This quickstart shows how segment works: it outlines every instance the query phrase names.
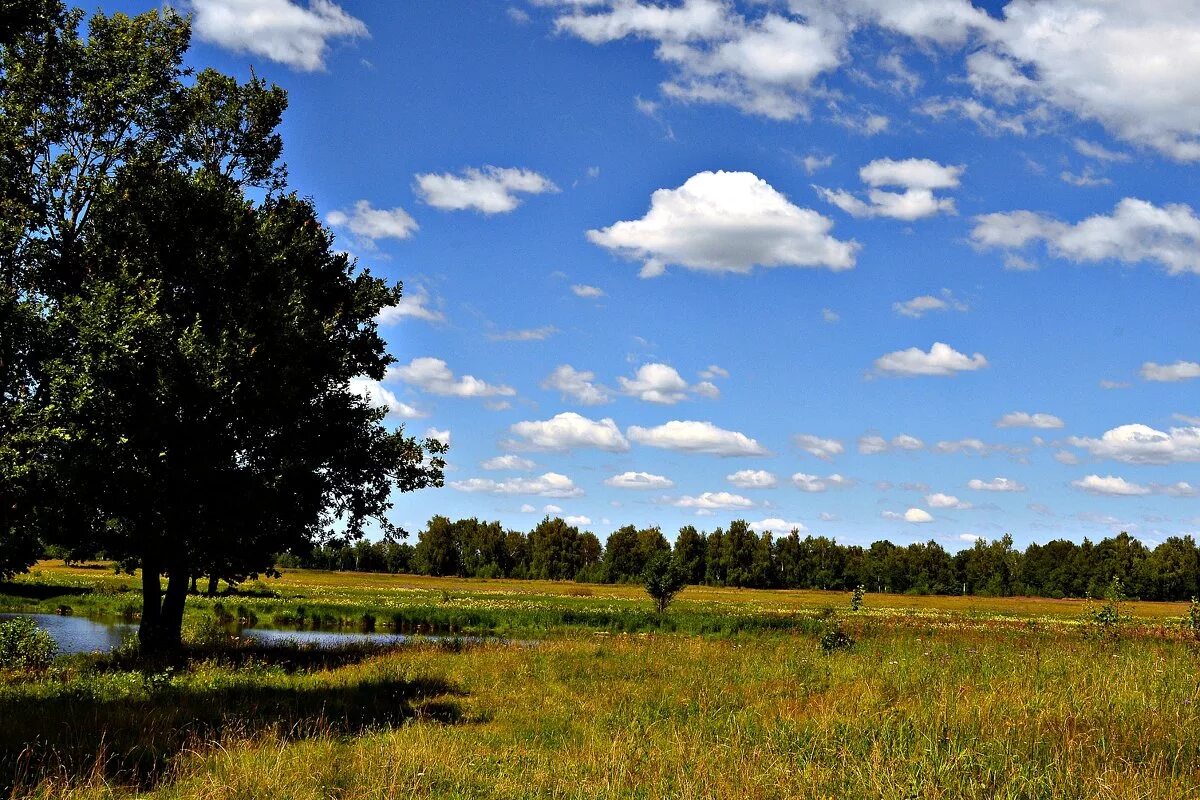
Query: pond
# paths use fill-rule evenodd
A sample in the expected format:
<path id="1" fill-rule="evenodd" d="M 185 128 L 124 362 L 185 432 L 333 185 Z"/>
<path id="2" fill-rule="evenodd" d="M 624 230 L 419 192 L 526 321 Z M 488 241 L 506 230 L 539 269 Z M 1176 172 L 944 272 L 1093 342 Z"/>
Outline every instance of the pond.
<path id="1" fill-rule="evenodd" d="M 120 646 L 127 637 L 136 635 L 137 625 L 123 622 L 109 622 L 79 617 L 48 614 L 0 614 L 0 620 L 21 616 L 31 618 L 54 638 L 60 653 L 67 654 L 110 651 Z M 434 641 L 451 637 L 429 636 L 413 637 L 402 634 L 251 628 L 242 628 L 237 634 L 239 638 L 266 644 L 286 645 L 297 644 L 324 647 L 336 647 L 353 644 L 368 643 L 382 645 L 396 645 L 414 641 Z M 473 637 L 454 637 L 471 641 L 479 641 Z"/>

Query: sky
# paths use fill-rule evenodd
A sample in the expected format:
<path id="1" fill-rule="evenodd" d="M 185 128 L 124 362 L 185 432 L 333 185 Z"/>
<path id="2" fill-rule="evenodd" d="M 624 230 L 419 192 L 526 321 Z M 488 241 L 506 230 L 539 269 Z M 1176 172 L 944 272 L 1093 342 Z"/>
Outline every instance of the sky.
<path id="1" fill-rule="evenodd" d="M 1200 530 L 1200 183 L 1200 2 L 1075 0 L 971 4 L 965 0 L 540 0 L 484 1 L 187 0 L 195 31 L 188 62 L 247 78 L 252 71 L 290 92 L 283 130 L 291 188 L 314 201 L 342 247 L 373 273 L 404 284 L 405 300 L 379 320 L 396 362 L 383 382 L 355 381 L 355 389 L 389 409 L 388 424 L 450 441 L 445 488 L 396 496 L 392 521 L 415 533 L 432 514 L 493 519 L 525 531 L 551 513 L 604 537 L 620 525 L 715 528 L 740 518 L 778 534 L 794 528 L 847 543 L 936 541 L 952 550 L 1011 532 L 1017 545 L 1127 531 L 1149 544 Z M 103 11 L 144 12 L 155 2 L 102 2 Z"/>

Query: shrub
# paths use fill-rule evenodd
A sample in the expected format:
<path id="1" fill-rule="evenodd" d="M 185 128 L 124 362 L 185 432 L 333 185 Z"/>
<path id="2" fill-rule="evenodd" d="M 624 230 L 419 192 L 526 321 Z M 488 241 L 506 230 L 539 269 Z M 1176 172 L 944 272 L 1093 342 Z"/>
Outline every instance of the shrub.
<path id="1" fill-rule="evenodd" d="M 1105 593 L 1104 602 L 1099 603 L 1089 596 L 1086 601 L 1083 616 L 1084 633 L 1092 638 L 1115 640 L 1120 638 L 1121 627 L 1130 617 L 1121 613 L 1121 604 L 1127 599 L 1123 590 L 1123 584 L 1119 578 L 1114 578 Z"/>
<path id="2" fill-rule="evenodd" d="M 1200 598 L 1192 597 L 1190 604 L 1188 618 L 1191 628 L 1196 638 L 1200 639 Z"/>
<path id="3" fill-rule="evenodd" d="M 865 585 L 859 584 L 853 591 L 851 602 L 851 610 L 857 612 L 862 609 L 866 590 Z"/>
<path id="4" fill-rule="evenodd" d="M 835 620 L 827 626 L 820 638 L 819 643 L 822 651 L 827 654 L 840 650 L 848 650 L 854 645 L 855 641 L 843 628 L 840 620 Z"/>
<path id="5" fill-rule="evenodd" d="M 41 628 L 31 619 L 23 617 L 17 617 L 0 623 L 0 669 L 42 670 L 49 666 L 56 653 L 57 647 L 51 635 Z"/>

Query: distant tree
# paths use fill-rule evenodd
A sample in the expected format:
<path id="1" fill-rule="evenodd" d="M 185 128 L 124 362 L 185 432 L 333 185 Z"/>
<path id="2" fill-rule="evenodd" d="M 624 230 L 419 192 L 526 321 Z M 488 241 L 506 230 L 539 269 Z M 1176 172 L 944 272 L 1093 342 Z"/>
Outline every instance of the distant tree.
<path id="1" fill-rule="evenodd" d="M 647 592 L 655 604 L 658 614 L 664 614 L 674 598 L 686 585 L 686 577 L 680 563 L 667 552 L 659 552 L 653 556 L 647 565 L 643 574 L 643 583 Z"/>
<path id="2" fill-rule="evenodd" d="M 687 525 L 679 529 L 674 545 L 674 556 L 683 569 L 689 584 L 701 584 L 705 581 L 707 549 L 707 538 L 693 526 Z"/>

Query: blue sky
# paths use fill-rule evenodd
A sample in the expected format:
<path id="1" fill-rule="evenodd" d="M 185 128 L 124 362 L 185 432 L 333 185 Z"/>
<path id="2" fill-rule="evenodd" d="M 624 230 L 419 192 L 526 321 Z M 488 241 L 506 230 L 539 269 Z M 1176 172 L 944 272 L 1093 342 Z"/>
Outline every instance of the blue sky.
<path id="1" fill-rule="evenodd" d="M 408 300 L 382 324 L 398 364 L 382 384 L 358 387 L 393 409 L 388 422 L 451 438 L 446 488 L 397 497 L 394 521 L 415 532 L 430 515 L 480 516 L 527 530 L 550 509 L 603 536 L 621 524 L 714 527 L 740 517 L 776 531 L 796 526 L 846 542 L 937 540 L 950 549 L 1011 531 L 1018 544 L 1129 531 L 1149 543 L 1200 529 L 1200 315 L 1200 234 L 1196 174 L 1200 153 L 1200 9 L 1194 1 L 1147 4 L 1076 0 L 974 5 L 958 0 L 781 0 L 740 4 L 715 0 L 586 0 L 293 3 L 289 0 L 190 0 L 196 33 L 189 61 L 246 77 L 251 69 L 289 90 L 284 152 L 295 191 L 313 198 L 345 248 L 376 273 L 404 282 Z M 153 4 L 121 1 L 102 8 L 138 12 Z"/>

